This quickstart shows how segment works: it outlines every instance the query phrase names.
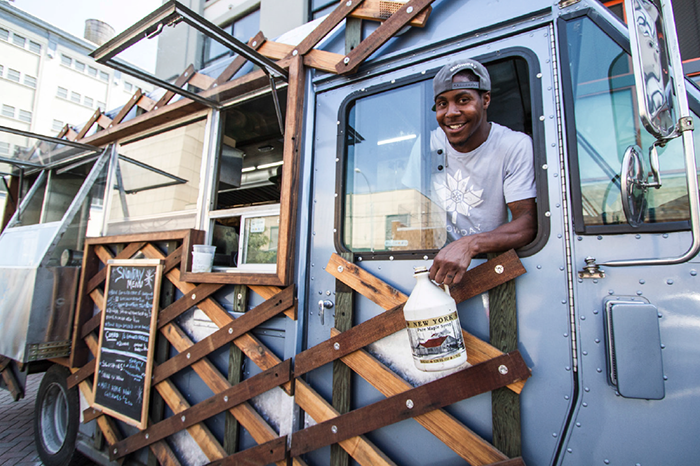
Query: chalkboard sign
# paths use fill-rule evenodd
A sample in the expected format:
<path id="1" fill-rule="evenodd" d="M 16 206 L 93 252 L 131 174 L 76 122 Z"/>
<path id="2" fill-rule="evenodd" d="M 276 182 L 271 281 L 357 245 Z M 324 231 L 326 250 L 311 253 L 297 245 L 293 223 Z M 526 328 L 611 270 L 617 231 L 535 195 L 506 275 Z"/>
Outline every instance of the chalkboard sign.
<path id="1" fill-rule="evenodd" d="M 162 260 L 140 260 L 108 260 L 105 293 L 105 308 L 102 319 L 93 391 L 93 406 L 118 419 L 143 429 L 147 426 L 148 405 L 157 317 Z"/>

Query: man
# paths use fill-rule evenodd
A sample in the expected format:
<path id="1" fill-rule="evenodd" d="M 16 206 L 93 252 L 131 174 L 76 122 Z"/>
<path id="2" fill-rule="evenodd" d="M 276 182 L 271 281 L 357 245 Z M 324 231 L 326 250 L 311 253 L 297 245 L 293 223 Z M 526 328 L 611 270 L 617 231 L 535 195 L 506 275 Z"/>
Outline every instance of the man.
<path id="1" fill-rule="evenodd" d="M 491 82 L 487 69 L 475 60 L 464 60 L 444 66 L 433 80 L 436 117 L 440 129 L 431 133 L 431 149 L 445 152 L 444 173 L 437 184 L 437 192 L 446 210 L 448 236 L 451 240 L 436 256 L 430 271 L 430 279 L 449 285 L 459 283 L 474 256 L 483 253 L 503 251 L 524 246 L 534 239 L 537 229 L 532 142 L 528 136 L 487 120 L 487 110 L 491 101 Z M 507 207 L 513 217 L 509 222 Z"/>

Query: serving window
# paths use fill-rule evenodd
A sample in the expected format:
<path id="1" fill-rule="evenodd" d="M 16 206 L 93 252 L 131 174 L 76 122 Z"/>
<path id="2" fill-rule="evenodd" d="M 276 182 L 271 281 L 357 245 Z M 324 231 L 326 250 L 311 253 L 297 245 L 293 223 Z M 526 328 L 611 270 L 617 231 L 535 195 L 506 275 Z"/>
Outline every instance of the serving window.
<path id="1" fill-rule="evenodd" d="M 434 180 L 444 168 L 445 157 L 441 150 L 430 150 L 430 133 L 439 130 L 433 108 L 432 78 L 437 70 L 388 86 L 382 85 L 351 95 L 341 109 L 341 126 L 343 130 L 339 140 L 339 149 L 344 155 L 344 163 L 336 179 L 341 180 L 336 222 L 338 226 L 337 249 L 364 254 L 362 258 L 406 255 L 410 257 L 419 252 L 431 254 L 443 247 L 451 236 L 446 216 L 463 210 L 468 205 L 469 179 L 449 179 L 446 184 L 453 191 L 450 197 L 436 189 Z M 492 97 L 487 119 L 534 137 L 536 155 L 542 137 L 533 134 L 533 102 L 531 85 L 533 70 L 529 57 L 520 53 L 504 58 L 505 53 L 496 60 L 481 59 L 492 76 Z M 540 229 L 545 230 L 545 220 L 541 218 Z"/>

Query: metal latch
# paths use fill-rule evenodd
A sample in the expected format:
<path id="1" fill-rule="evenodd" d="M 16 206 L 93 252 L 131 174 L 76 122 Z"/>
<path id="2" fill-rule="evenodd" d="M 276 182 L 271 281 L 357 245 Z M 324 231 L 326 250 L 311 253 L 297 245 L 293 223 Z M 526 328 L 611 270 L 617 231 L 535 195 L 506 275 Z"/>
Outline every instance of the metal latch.
<path id="1" fill-rule="evenodd" d="M 595 258 L 589 256 L 585 260 L 586 264 L 583 268 L 583 270 L 578 272 L 579 278 L 584 279 L 594 279 L 605 278 L 605 272 L 600 269 L 599 265 L 595 263 Z"/>
<path id="2" fill-rule="evenodd" d="M 318 303 L 319 309 L 319 313 L 321 321 L 321 325 L 325 325 L 325 309 L 331 309 L 334 305 L 333 301 L 327 300 L 320 300 Z"/>

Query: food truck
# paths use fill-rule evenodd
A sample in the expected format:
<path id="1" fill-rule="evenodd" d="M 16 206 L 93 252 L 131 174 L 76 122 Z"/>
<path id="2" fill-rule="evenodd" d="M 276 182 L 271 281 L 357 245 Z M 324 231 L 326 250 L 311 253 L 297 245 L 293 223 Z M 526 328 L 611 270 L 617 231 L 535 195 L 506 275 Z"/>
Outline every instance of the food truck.
<path id="1" fill-rule="evenodd" d="M 75 464 L 85 456 L 99 464 L 490 465 L 693 465 L 700 456 L 697 413 L 700 409 L 698 254 L 700 232 L 693 122 L 700 109 L 700 88 L 683 78 L 670 1 L 627 0 L 625 23 L 596 1 L 342 0 L 330 14 L 272 40 L 259 34 L 244 44 L 173 0 L 93 52 L 97 61 L 161 86 L 148 96 L 137 91 L 129 103 L 51 138 L 3 129 L 4 137 L 25 138 L 28 149 L 3 162 L 8 178 L 8 218 L 0 239 L 0 348 L 3 385 L 20 397 L 28 373 L 45 372 L 36 400 L 34 428 L 40 458 L 47 465 Z M 402 307 L 414 285 L 413 267 L 428 267 L 447 238 L 445 217 L 479 181 L 455 178 L 453 206 L 432 201 L 430 177 L 445 166 L 444 154 L 430 151 L 428 134 L 436 128 L 431 80 L 442 66 L 466 57 L 485 64 L 493 80 L 488 118 L 532 137 L 537 194 L 537 236 L 525 248 L 476 258 L 462 282 L 449 291 L 457 303 L 468 364 L 450 371 L 422 372 L 414 367 Z M 231 59 L 197 71 L 191 66 L 173 81 L 161 81 L 119 59 L 121 52 L 183 27 L 236 52 Z"/>

